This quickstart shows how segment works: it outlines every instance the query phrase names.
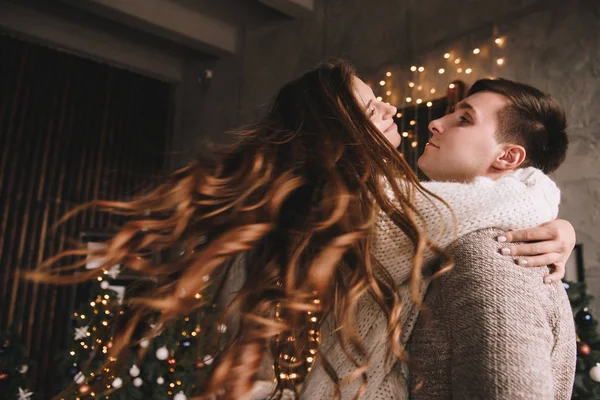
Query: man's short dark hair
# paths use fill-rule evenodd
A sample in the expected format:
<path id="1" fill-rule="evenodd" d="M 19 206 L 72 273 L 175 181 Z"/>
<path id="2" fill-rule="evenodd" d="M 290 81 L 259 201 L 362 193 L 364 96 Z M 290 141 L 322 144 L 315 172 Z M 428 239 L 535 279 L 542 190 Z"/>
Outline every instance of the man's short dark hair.
<path id="1" fill-rule="evenodd" d="M 498 119 L 499 127 L 496 138 L 498 141 L 515 143 L 524 147 L 527 153 L 526 160 L 522 166 L 533 166 L 548 174 L 557 169 L 565 159 L 568 146 L 568 140 L 566 130 L 566 118 L 563 110 L 554 98 L 531 86 L 504 79 L 482 79 L 475 82 L 467 95 L 485 91 L 499 94 L 506 97 L 510 103 L 498 113 Z"/>

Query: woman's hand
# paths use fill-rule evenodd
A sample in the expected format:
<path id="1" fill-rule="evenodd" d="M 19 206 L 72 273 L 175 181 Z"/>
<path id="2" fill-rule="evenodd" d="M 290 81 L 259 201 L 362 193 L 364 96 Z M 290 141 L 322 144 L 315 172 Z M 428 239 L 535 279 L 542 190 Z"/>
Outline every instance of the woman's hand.
<path id="1" fill-rule="evenodd" d="M 499 242 L 511 243 L 514 242 L 526 242 L 524 243 L 506 247 L 501 250 L 503 255 L 519 256 L 518 264 L 522 266 L 536 267 L 548 265 L 554 265 L 554 271 L 543 279 L 545 283 L 552 283 L 561 280 L 565 274 L 565 265 L 575 245 L 576 240 L 576 236 L 574 228 L 567 220 L 557 219 L 553 221 L 545 223 L 537 227 L 518 230 L 507 232 L 497 238 Z"/>

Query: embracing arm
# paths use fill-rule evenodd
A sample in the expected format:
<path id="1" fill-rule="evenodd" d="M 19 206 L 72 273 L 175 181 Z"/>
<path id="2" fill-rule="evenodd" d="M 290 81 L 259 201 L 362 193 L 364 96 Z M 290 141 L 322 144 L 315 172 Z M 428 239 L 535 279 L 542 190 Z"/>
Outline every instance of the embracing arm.
<path id="1" fill-rule="evenodd" d="M 494 227 L 506 230 L 533 227 L 555 219 L 557 215 L 560 198 L 560 191 L 554 182 L 547 176 L 535 168 L 524 168 L 496 180 L 480 176 L 470 183 L 444 182 L 424 182 L 423 186 L 447 202 L 452 212 L 437 200 L 432 200 L 421 194 L 417 194 L 416 205 L 426 221 L 430 236 L 434 237 L 440 229 L 440 216 L 444 226 L 438 243 L 445 247 L 459 237 L 477 230 Z M 453 224 L 453 214 L 456 218 L 456 237 L 448 234 Z"/>
<path id="2" fill-rule="evenodd" d="M 554 387 L 551 355 L 554 344 L 554 338 L 547 310 L 549 286 L 542 284 L 543 269 L 525 269 L 514 264 L 510 259 L 499 254 L 494 230 L 484 230 L 460 239 L 449 249 L 456 259 L 456 267 L 442 278 L 443 317 L 449 330 L 451 357 L 451 376 L 453 398 L 460 399 L 476 398 L 495 399 L 554 399 Z"/>

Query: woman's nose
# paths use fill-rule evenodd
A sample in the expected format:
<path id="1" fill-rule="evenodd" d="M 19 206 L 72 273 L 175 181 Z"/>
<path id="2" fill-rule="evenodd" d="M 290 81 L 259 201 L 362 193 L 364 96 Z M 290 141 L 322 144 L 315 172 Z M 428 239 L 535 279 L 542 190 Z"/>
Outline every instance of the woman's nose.
<path id="1" fill-rule="evenodd" d="M 397 107 L 394 106 L 390 104 L 385 103 L 385 115 L 394 117 L 393 116 L 397 113 Z"/>

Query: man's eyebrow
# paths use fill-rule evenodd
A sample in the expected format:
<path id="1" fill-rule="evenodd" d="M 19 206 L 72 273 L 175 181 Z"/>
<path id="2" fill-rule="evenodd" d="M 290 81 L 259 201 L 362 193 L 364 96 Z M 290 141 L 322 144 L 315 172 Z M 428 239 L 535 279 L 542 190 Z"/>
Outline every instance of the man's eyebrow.
<path id="1" fill-rule="evenodd" d="M 472 118 L 477 119 L 478 117 L 478 113 L 476 109 L 471 104 L 466 101 L 462 100 L 464 101 L 459 102 L 455 107 L 462 110 L 469 112 L 472 116 Z"/>
<path id="2" fill-rule="evenodd" d="M 475 111 L 474 107 L 472 105 L 465 101 L 462 101 L 455 105 L 456 108 L 461 109 Z"/>

